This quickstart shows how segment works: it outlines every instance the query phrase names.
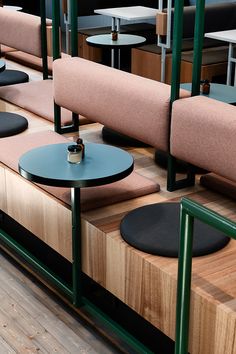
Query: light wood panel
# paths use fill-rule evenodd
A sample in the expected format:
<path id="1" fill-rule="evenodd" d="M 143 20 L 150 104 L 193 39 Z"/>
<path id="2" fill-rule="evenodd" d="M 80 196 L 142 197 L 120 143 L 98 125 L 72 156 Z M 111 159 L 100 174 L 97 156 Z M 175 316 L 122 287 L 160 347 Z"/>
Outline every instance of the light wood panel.
<path id="1" fill-rule="evenodd" d="M 159 81 L 161 80 L 161 55 L 136 48 L 132 48 L 132 56 L 131 67 L 132 73 L 138 75 Z M 206 79 L 212 81 L 213 77 L 223 75 L 227 72 L 227 62 L 223 62 L 221 63 L 212 64 L 206 65 L 202 65 L 201 70 L 201 79 Z M 192 82 L 192 69 L 193 63 L 182 60 L 181 65 L 180 82 L 183 83 Z M 169 84 L 171 83 L 172 57 L 172 54 L 167 54 L 166 59 L 165 82 Z"/>

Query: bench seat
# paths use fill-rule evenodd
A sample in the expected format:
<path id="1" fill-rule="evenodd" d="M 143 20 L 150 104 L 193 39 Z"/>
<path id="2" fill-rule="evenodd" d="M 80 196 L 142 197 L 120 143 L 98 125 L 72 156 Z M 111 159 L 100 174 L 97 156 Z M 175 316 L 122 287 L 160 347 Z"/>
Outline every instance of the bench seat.
<path id="1" fill-rule="evenodd" d="M 27 83 L 20 84 L 0 87 L 0 98 L 6 101 L 14 104 L 45 119 L 49 120 L 50 122 L 54 122 L 54 114 L 53 91 L 53 80 L 43 80 L 41 81 L 34 81 Z M 62 125 L 71 125 L 71 112 L 65 109 L 62 109 Z M 88 119 L 82 116 L 80 118 L 80 125 L 89 123 Z"/>
<path id="2" fill-rule="evenodd" d="M 236 180 L 236 166 L 233 159 L 236 154 L 235 134 L 236 130 L 236 123 L 235 116 L 236 110 L 235 106 L 201 96 L 193 97 L 175 101 L 173 105 L 171 127 L 171 142 L 170 146 L 172 155 L 182 160 L 202 168 L 220 175 L 232 181 Z"/>

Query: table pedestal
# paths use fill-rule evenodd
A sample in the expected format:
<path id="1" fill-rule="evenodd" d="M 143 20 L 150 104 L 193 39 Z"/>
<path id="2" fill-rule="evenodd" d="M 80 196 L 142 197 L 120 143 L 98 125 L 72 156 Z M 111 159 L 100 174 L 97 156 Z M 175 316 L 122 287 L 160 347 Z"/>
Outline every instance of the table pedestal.
<path id="1" fill-rule="evenodd" d="M 72 284 L 73 290 L 73 304 L 77 307 L 81 306 L 82 304 L 82 264 L 81 259 L 82 255 L 81 248 L 81 225 L 80 202 L 80 188 L 71 188 L 71 199 L 72 221 L 72 274 L 73 286 Z"/>

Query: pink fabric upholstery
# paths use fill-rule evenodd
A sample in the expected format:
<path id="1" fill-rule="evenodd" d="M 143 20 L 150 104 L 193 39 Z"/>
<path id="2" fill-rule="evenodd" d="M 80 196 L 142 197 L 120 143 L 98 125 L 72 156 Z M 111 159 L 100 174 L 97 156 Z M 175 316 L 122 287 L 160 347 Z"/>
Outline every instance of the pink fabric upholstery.
<path id="1" fill-rule="evenodd" d="M 53 91 L 53 84 L 52 80 L 43 80 L 41 81 L 34 81 L 26 83 L 1 87 L 0 88 L 0 96 L 1 98 L 18 106 L 35 114 L 52 122 L 54 122 L 54 114 Z M 66 125 L 71 124 L 71 112 L 65 109 L 62 109 L 62 125 Z M 85 124 L 89 123 L 88 119 L 81 116 L 80 119 L 80 124 Z"/>
<path id="2" fill-rule="evenodd" d="M 21 12 L 8 10 L 0 7 L 0 43 L 37 56 L 41 58 L 41 28 L 40 17 Z"/>
<path id="3" fill-rule="evenodd" d="M 235 117 L 236 111 L 236 107 L 228 104 L 205 97 L 199 96 L 189 98 L 176 101 L 173 105 L 171 132 L 171 154 L 176 157 L 208 170 L 235 181 L 236 179 L 236 164 L 233 162 L 236 155 L 236 146 L 235 142 L 236 128 L 236 121 Z"/>
<path id="4" fill-rule="evenodd" d="M 165 151 L 168 149 L 168 129 L 170 97 L 170 86 L 166 84 L 151 80 L 118 70 L 80 58 L 64 59 L 56 60 L 53 67 L 54 75 L 54 95 L 56 103 L 70 110 L 84 115 L 93 121 L 101 123 L 117 131 L 142 141 Z"/>
<path id="5" fill-rule="evenodd" d="M 159 185 L 156 183 L 134 172 L 123 180 L 111 184 L 95 187 L 85 188 L 81 189 L 81 207 L 83 211 L 103 206 L 144 195 L 159 191 Z M 0 161 L 14 171 L 18 172 L 18 163 L 20 156 L 29 150 L 37 147 L 49 144 L 64 143 L 70 141 L 64 137 L 51 131 L 29 134 L 24 136 L 24 138 L 20 135 L 12 137 L 0 139 Z M 67 204 L 70 205 L 70 189 L 53 187 L 43 185 L 39 185 L 40 187 Z"/>

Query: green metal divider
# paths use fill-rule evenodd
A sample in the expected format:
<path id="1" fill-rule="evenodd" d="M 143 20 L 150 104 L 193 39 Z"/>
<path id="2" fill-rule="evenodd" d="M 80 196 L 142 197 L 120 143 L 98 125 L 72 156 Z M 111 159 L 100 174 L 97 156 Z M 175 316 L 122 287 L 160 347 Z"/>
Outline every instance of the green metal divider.
<path id="1" fill-rule="evenodd" d="M 48 79 L 48 74 L 47 47 L 47 41 L 46 22 L 46 11 L 45 0 L 40 0 L 40 8 L 41 26 L 41 48 L 42 56 L 43 74 L 43 80 Z"/>
<path id="2" fill-rule="evenodd" d="M 194 217 L 205 223 L 217 229 L 232 238 L 236 240 L 236 223 L 201 205 L 187 198 L 183 198 L 181 202 L 180 219 L 180 246 L 178 270 L 177 298 L 176 313 L 176 333 L 175 354 L 188 354 L 189 324 L 190 305 L 191 283 L 192 253 L 192 248 L 194 224 Z"/>
<path id="3" fill-rule="evenodd" d="M 172 105 L 175 100 L 179 99 L 180 83 L 181 59 L 182 42 L 183 32 L 183 18 L 184 4 L 184 0 L 180 0 L 175 2 L 174 15 L 173 34 L 172 55 L 172 64 L 171 87 L 171 94 L 169 126 L 169 150 L 170 152 L 170 145 L 171 123 L 171 117 Z M 191 165 L 189 165 L 189 169 L 187 170 L 187 174 L 186 178 L 176 181 L 176 158 L 172 156 L 169 152 L 168 157 L 167 180 L 167 190 L 172 191 L 194 185 L 195 181 L 195 175 L 192 171 Z"/>
<path id="4" fill-rule="evenodd" d="M 53 36 L 53 60 L 61 58 L 60 41 L 60 0 L 52 0 L 52 14 L 53 32 L 52 30 Z M 72 112 L 72 123 L 73 124 L 61 127 L 61 107 L 54 102 L 54 128 L 55 132 L 61 134 L 78 131 L 79 127 L 79 119 L 78 114 Z M 78 56 L 78 43 L 77 20 L 77 12 L 78 0 L 70 0 L 70 7 L 71 11 L 70 14 L 72 23 L 71 24 L 71 51 L 73 52 L 73 56 Z"/>
<path id="5" fill-rule="evenodd" d="M 204 35 L 204 20 L 205 0 L 197 0 L 196 5 L 195 25 L 194 36 L 194 44 L 193 57 L 192 78 L 192 96 L 199 95 L 200 91 L 201 68 L 202 60 L 202 51 Z"/>

